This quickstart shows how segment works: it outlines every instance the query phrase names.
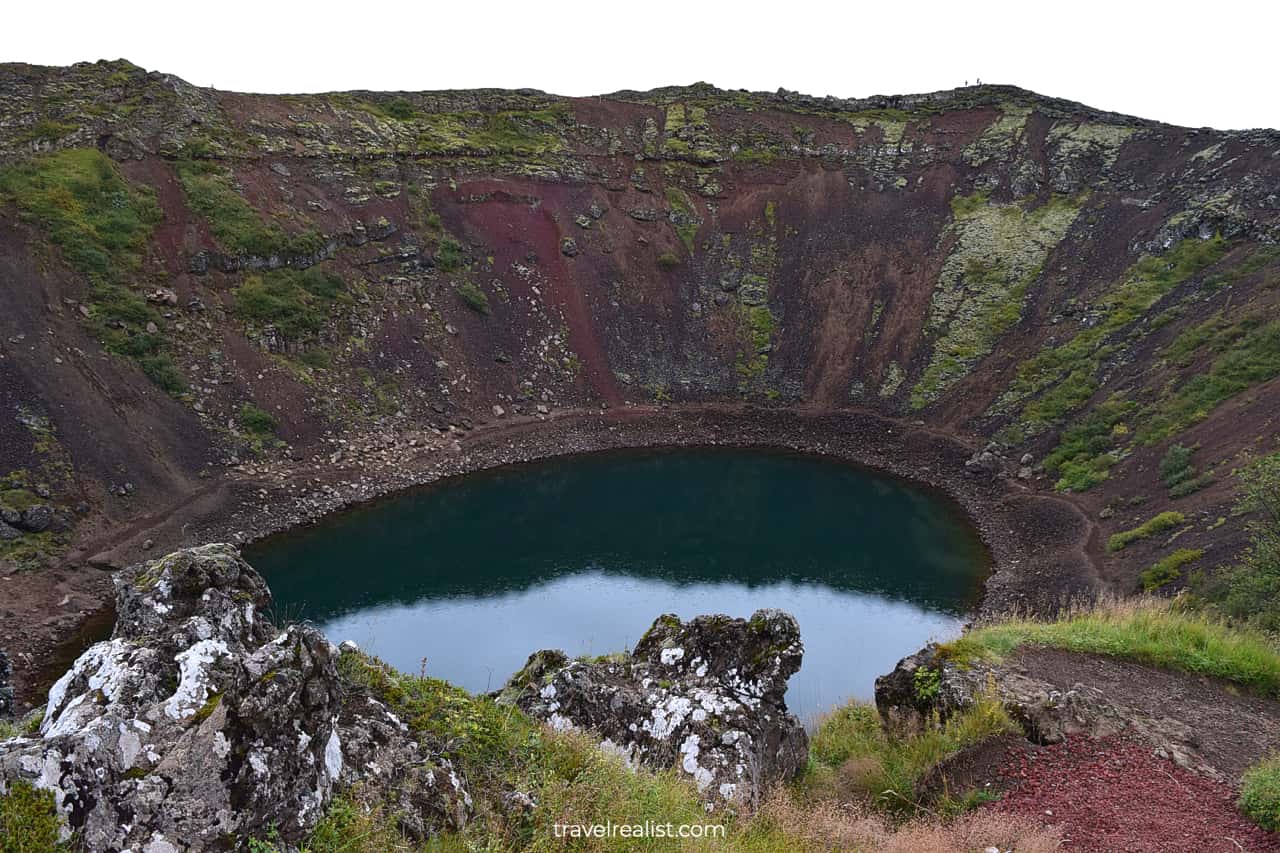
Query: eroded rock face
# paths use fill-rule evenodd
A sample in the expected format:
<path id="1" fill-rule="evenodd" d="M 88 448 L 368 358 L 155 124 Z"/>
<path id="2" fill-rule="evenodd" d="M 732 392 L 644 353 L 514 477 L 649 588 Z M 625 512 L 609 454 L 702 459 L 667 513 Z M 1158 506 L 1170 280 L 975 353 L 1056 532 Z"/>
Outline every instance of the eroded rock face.
<path id="1" fill-rule="evenodd" d="M 800 668 L 803 651 L 797 623 L 788 613 L 761 609 L 748 620 L 703 615 L 685 623 L 673 615 L 660 616 L 632 653 L 588 662 L 570 661 L 560 651 L 538 651 L 502 691 L 498 701 L 514 704 L 557 729 L 591 729 L 602 738 L 602 748 L 620 754 L 629 764 L 660 768 L 676 767 L 693 777 L 709 806 L 726 801 L 755 802 L 772 783 L 795 776 L 807 762 L 807 738 L 799 721 L 787 711 L 784 699 L 787 679 Z"/>
<path id="2" fill-rule="evenodd" d="M 286 843 L 299 841 L 315 826 L 336 786 L 374 777 L 379 787 L 416 804 L 417 834 L 464 823 L 469 802 L 461 782 L 446 762 L 430 763 L 403 723 L 374 698 L 344 688 L 337 671 L 338 649 L 308 626 L 273 627 L 262 615 L 271 598 L 263 579 L 228 545 L 209 545 L 182 551 L 135 568 L 117 582 L 117 622 L 112 638 L 92 646 L 52 688 L 39 736 L 0 742 L 0 787 L 20 778 L 53 792 L 67 832 L 76 832 L 87 851 L 135 850 L 151 853 L 224 847 L 229 839 L 263 836 L 273 827 Z"/>

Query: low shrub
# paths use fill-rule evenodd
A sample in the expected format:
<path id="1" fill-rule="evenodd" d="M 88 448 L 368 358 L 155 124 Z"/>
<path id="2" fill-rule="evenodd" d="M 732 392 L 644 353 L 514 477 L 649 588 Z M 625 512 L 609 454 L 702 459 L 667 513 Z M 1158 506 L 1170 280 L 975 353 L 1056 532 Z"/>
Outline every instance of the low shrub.
<path id="1" fill-rule="evenodd" d="M 1156 590 L 1174 581 L 1180 576 L 1182 567 L 1201 558 L 1205 552 L 1201 549 L 1179 549 L 1155 563 L 1142 572 L 1140 579 L 1143 590 L 1149 592 Z"/>
<path id="2" fill-rule="evenodd" d="M 256 436 L 267 436 L 274 435 L 278 427 L 278 423 L 275 417 L 265 410 L 251 403 L 245 403 L 239 409 L 239 420 L 242 427 L 248 432 Z"/>
<path id="3" fill-rule="evenodd" d="M 1259 762 L 1246 771 L 1242 779 L 1238 804 L 1242 812 L 1254 822 L 1263 828 L 1273 832 L 1280 831 L 1280 755 Z"/>
<path id="4" fill-rule="evenodd" d="M 481 314 L 488 314 L 490 310 L 489 300 L 485 292 L 472 282 L 466 282 L 456 287 L 456 292 L 469 308 Z"/>
<path id="5" fill-rule="evenodd" d="M 1185 520 L 1183 513 L 1175 511 L 1165 511 L 1157 515 L 1135 528 L 1113 534 L 1108 540 L 1106 549 L 1110 552 L 1117 552 L 1124 549 L 1133 542 L 1148 538 L 1182 524 Z"/>

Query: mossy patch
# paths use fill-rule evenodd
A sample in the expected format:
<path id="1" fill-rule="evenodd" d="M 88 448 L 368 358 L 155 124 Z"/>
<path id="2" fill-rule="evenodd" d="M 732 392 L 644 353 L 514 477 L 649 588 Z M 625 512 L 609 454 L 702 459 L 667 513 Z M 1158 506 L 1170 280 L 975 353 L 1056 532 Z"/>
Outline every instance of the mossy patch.
<path id="1" fill-rule="evenodd" d="M 1181 525 L 1185 520 L 1184 513 L 1173 511 L 1166 511 L 1157 515 L 1135 528 L 1114 534 L 1107 540 L 1107 551 L 1114 552 L 1122 550 L 1134 542 L 1148 538 Z"/>
<path id="2" fill-rule="evenodd" d="M 202 160 L 182 160 L 175 163 L 175 169 L 190 208 L 205 219 L 219 245 L 228 253 L 247 256 L 289 258 L 311 255 L 325 246 L 324 236 L 310 229 L 295 233 L 287 230 L 276 222 L 269 222 L 236 190 L 230 170 L 218 162 Z"/>
<path id="3" fill-rule="evenodd" d="M 164 391 L 177 395 L 185 389 L 185 382 L 170 358 L 165 340 L 157 330 L 163 321 L 134 288 L 153 230 L 162 215 L 151 188 L 128 182 L 108 156 L 95 149 L 66 149 L 0 169 L 0 196 L 16 205 L 22 216 L 44 231 L 69 265 L 86 276 L 91 283 L 85 322 L 107 351 L 132 358 Z"/>
<path id="4" fill-rule="evenodd" d="M 935 339 L 931 359 L 912 391 L 911 406 L 917 410 L 937 400 L 945 390 L 969 373 L 1020 318 L 1028 291 L 1038 276 L 1050 251 L 1064 238 L 1084 205 L 1085 197 L 1055 197 L 1034 208 L 989 203 L 983 193 L 953 199 L 955 246 L 944 264 L 932 296 L 926 329 Z"/>
<path id="5" fill-rule="evenodd" d="M 261 329 L 271 325 L 287 342 L 301 342 L 314 335 L 325 325 L 334 304 L 350 300 L 344 281 L 338 276 L 324 271 L 317 266 L 303 270 L 281 269 L 248 276 L 234 292 L 235 314 Z"/>

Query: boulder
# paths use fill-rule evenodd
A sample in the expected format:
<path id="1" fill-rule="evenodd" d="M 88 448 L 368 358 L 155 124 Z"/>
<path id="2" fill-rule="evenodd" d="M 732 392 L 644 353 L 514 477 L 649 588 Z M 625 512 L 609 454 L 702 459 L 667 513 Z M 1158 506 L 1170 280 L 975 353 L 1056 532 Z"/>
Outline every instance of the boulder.
<path id="1" fill-rule="evenodd" d="M 22 512 L 20 521 L 17 526 L 30 532 L 42 532 L 49 529 L 54 524 L 55 516 L 53 509 L 47 505 L 41 504 L 30 507 Z"/>
<path id="2" fill-rule="evenodd" d="M 676 766 L 693 778 L 709 807 L 728 802 L 755 804 L 773 784 L 795 776 L 807 764 L 807 737 L 799 721 L 787 711 L 784 695 L 788 678 L 800 668 L 803 651 L 797 623 L 788 613 L 761 609 L 748 620 L 719 616 L 700 616 L 686 623 L 673 615 L 660 616 L 631 653 L 588 662 L 569 660 L 559 651 L 537 651 L 499 694 L 498 702 L 513 704 L 558 730 L 589 729 L 601 738 L 601 747 L 620 756 L 630 765 L 664 769 Z"/>
<path id="3" fill-rule="evenodd" d="M 22 531 L 0 519 L 0 541 L 12 540 L 19 538 L 23 535 Z"/>
<path id="4" fill-rule="evenodd" d="M 112 637 L 89 648 L 52 687 L 38 736 L 0 742 L 0 790 L 18 778 L 53 792 L 66 837 L 74 833 L 86 851 L 164 851 L 223 849 L 228 838 L 264 837 L 274 830 L 287 845 L 302 841 L 319 820 L 335 788 L 372 778 L 389 797 L 419 801 L 420 831 L 463 823 L 469 803 L 461 781 L 444 760 L 433 762 L 398 719 L 379 700 L 340 681 L 337 649 L 310 626 L 275 627 L 264 616 L 271 599 L 265 583 L 231 545 L 208 545 L 182 551 L 136 566 L 117 579 L 117 620 Z"/>

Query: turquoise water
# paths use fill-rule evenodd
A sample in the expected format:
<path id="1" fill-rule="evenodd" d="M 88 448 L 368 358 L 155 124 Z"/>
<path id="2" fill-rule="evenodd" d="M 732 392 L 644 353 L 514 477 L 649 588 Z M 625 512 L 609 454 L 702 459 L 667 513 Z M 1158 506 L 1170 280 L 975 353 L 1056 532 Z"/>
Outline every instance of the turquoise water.
<path id="1" fill-rule="evenodd" d="M 989 563 L 983 546 L 954 506 L 936 494 L 879 474 L 819 457 L 754 450 L 700 449 L 596 454 L 509 467 L 452 480 L 380 502 L 254 546 L 247 555 L 273 589 L 279 616 L 312 619 L 335 642 L 349 639 L 405 671 L 430 673 L 476 692 L 497 689 L 538 648 L 560 648 L 572 656 L 601 654 L 630 647 L 660 613 L 673 612 L 685 618 L 708 612 L 747 616 L 760 607 L 783 608 L 797 617 L 806 647 L 802 669 L 788 685 L 788 704 L 805 720 L 852 697 L 871 698 L 874 678 L 929 639 L 954 636 L 978 600 Z"/>

